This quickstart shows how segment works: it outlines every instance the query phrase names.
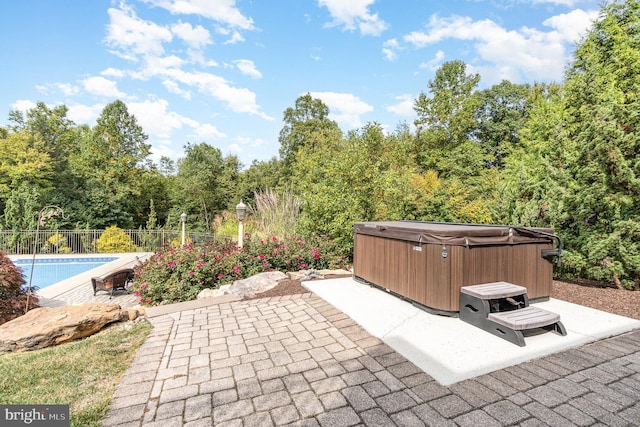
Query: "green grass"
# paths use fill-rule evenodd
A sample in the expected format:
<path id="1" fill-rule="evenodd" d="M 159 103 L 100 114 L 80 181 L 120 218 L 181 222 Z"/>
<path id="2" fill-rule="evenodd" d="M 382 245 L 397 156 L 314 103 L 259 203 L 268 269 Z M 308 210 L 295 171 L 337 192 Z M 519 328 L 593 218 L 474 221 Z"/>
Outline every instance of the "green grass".
<path id="1" fill-rule="evenodd" d="M 151 330 L 151 324 L 142 322 L 125 329 L 125 324 L 117 324 L 85 339 L 37 351 L 0 355 L 0 404 L 70 404 L 71 425 L 84 427 L 99 426 L 106 414 L 114 392 L 139 347 Z"/>

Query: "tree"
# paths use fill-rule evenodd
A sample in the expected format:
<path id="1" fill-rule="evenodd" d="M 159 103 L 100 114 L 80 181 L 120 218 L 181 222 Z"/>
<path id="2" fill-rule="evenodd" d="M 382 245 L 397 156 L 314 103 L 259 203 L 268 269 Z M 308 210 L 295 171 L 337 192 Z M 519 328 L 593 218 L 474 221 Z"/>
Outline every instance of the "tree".
<path id="1" fill-rule="evenodd" d="M 516 147 L 520 140 L 520 130 L 524 125 L 530 106 L 528 99 L 530 88 L 529 84 L 513 84 L 505 80 L 479 93 L 479 104 L 476 110 L 475 116 L 476 128 L 472 133 L 474 138 L 481 147 L 484 153 L 490 158 L 488 166 L 502 168 L 505 155 L 511 147 Z"/>
<path id="2" fill-rule="evenodd" d="M 5 138 L 0 139 L 0 151 L 2 155 L 2 162 L 0 162 L 0 201 L 6 200 L 11 191 L 21 185 L 27 185 L 37 189 L 42 192 L 51 186 L 52 176 L 50 157 L 44 149 L 41 139 L 31 135 L 24 131 L 12 133 Z"/>
<path id="3" fill-rule="evenodd" d="M 290 177 L 283 174 L 283 162 L 274 157 L 267 161 L 260 161 L 254 160 L 250 166 L 244 171 L 240 173 L 240 186 L 239 197 L 246 203 L 251 203 L 254 197 L 254 193 L 268 189 L 278 192 L 288 189 Z"/>
<path id="4" fill-rule="evenodd" d="M 560 224 L 566 234 L 569 246 L 577 255 L 573 266 L 576 272 L 594 279 L 611 281 L 620 287 L 640 288 L 640 164 L 637 154 L 640 150 L 640 3 L 635 1 L 621 1 L 609 4 L 602 9 L 600 16 L 575 52 L 575 58 L 566 75 L 565 86 L 568 136 L 575 146 L 576 155 L 567 166 L 571 180 L 567 183 L 573 191 L 567 192 L 562 200 L 566 220 Z"/>
<path id="5" fill-rule="evenodd" d="M 93 129 L 82 128 L 76 135 L 78 139 L 78 149 L 73 151 L 71 159 L 72 166 L 82 181 L 85 207 L 73 215 L 79 218 L 82 224 L 92 227 L 103 228 L 110 225 L 118 225 L 122 227 L 131 227 L 145 223 L 139 214 L 147 208 L 149 200 L 141 197 L 144 191 L 144 175 L 150 166 L 147 160 L 151 148 L 146 142 L 147 136 L 137 122 L 136 118 L 128 112 L 126 105 L 119 100 L 105 106 Z"/>
<path id="6" fill-rule="evenodd" d="M 570 173 L 566 166 L 574 160 L 575 146 L 567 137 L 563 86 L 558 84 L 535 84 L 530 92 L 526 103 L 530 105 L 527 118 L 519 132 L 520 142 L 510 145 L 503 163 L 504 167 L 500 175 L 499 196 L 495 211 L 495 215 L 499 222 L 517 225 L 547 227 L 562 224 L 564 211 L 562 199 L 565 193 L 572 190 Z"/>
<path id="7" fill-rule="evenodd" d="M 240 164 L 236 156 L 230 156 L 223 158 L 220 150 L 205 143 L 199 144 L 188 144 L 185 148 L 185 158 L 178 160 L 178 172 L 172 184 L 170 195 L 173 207 L 171 217 L 177 219 L 182 212 L 187 213 L 190 222 L 193 220 L 194 227 L 207 231 L 211 231 L 212 219 L 214 215 L 236 204 L 238 199 L 236 195 Z"/>
<path id="8" fill-rule="evenodd" d="M 329 119 L 329 108 L 319 99 L 315 99 L 308 93 L 296 99 L 294 108 L 288 107 L 283 114 L 284 125 L 279 134 L 279 141 L 281 145 L 280 154 L 286 173 L 290 173 L 298 153 L 302 150 L 315 150 L 327 140 L 338 140 L 341 136 L 341 132 L 336 122 Z"/>
<path id="9" fill-rule="evenodd" d="M 414 122 L 419 136 L 424 136 L 428 148 L 452 148 L 468 140 L 471 130 L 475 127 L 474 116 L 479 99 L 473 95 L 480 80 L 479 74 L 467 75 L 465 62 L 459 61 L 445 62 L 436 72 L 435 78 L 428 83 L 430 97 L 422 91 L 414 103 L 414 109 L 419 117 Z"/>

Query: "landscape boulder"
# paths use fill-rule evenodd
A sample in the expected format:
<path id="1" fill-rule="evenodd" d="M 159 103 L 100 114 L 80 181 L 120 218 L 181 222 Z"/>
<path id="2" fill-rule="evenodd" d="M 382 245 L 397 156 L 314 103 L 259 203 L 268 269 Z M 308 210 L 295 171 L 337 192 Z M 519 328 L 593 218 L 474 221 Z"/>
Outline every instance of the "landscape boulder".
<path id="1" fill-rule="evenodd" d="M 240 296 L 251 296 L 271 289 L 277 285 L 279 281 L 288 277 L 286 274 L 278 271 L 274 271 L 270 272 L 266 272 L 255 275 L 246 279 L 236 281 L 224 292 L 227 294 L 232 294 Z"/>
<path id="2" fill-rule="evenodd" d="M 89 336 L 101 330 L 105 325 L 127 319 L 133 315 L 122 310 L 118 304 L 91 303 L 87 304 L 63 306 L 59 307 L 44 307 L 35 309 L 22 316 L 12 320 L 0 326 L 0 353 L 28 351 L 44 348 Z"/>

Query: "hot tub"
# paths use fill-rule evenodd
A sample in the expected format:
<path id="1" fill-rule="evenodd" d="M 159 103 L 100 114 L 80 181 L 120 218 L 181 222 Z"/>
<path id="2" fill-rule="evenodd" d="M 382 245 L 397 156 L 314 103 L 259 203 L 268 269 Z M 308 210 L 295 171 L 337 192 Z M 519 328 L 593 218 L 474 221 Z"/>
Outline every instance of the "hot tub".
<path id="1" fill-rule="evenodd" d="M 502 281 L 525 287 L 530 300 L 544 300 L 550 297 L 553 274 L 553 257 L 561 258 L 561 242 L 551 229 L 507 226 L 421 222 L 413 221 L 395 221 L 391 222 L 360 222 L 354 224 L 354 254 L 353 269 L 355 279 L 383 288 L 432 312 L 455 316 L 459 311 L 459 294 L 462 286 Z"/>

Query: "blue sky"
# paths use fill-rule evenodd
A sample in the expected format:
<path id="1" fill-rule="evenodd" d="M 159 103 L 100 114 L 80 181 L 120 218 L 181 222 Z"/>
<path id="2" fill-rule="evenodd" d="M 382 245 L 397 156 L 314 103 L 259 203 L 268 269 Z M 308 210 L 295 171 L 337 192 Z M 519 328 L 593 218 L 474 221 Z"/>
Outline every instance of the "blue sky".
<path id="1" fill-rule="evenodd" d="M 10 110 L 27 110 L 40 100 L 51 106 L 64 103 L 73 122 L 93 126 L 103 107 L 117 99 L 124 101 L 149 137 L 153 159 L 182 157 L 184 144 L 205 142 L 220 149 L 224 155 L 236 155 L 246 167 L 254 160 L 265 160 L 278 155 L 282 113 L 307 91 L 324 102 L 343 131 L 360 128 L 368 122 L 376 122 L 392 132 L 399 123 L 414 121 L 413 100 L 425 91 L 436 70 L 446 61 L 461 60 L 482 76 L 481 87 L 488 87 L 505 79 L 517 83 L 561 81 L 575 44 L 598 15 L 600 1 L 558 0 L 67 0 L 0 1 L 1 24 L 0 50 L 4 59 L 0 72 L 0 126 L 6 125 Z"/>

